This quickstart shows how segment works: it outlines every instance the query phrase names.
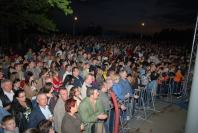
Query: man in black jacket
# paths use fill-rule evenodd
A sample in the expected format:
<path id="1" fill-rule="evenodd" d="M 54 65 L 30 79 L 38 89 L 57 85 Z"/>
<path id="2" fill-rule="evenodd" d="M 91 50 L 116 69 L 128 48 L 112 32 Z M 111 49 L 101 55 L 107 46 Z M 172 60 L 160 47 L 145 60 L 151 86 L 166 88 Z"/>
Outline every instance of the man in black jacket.
<path id="1" fill-rule="evenodd" d="M 0 93 L 0 100 L 2 101 L 3 107 L 4 109 L 10 112 L 11 112 L 11 104 L 13 100 L 14 93 L 12 89 L 12 81 L 7 79 L 3 79 L 1 82 L 2 93 Z"/>

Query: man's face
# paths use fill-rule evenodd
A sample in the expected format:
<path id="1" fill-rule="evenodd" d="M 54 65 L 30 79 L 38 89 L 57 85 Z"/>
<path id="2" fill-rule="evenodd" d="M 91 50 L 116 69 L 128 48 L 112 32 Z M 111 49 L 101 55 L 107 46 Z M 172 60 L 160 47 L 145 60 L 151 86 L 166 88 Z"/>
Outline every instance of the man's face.
<path id="1" fill-rule="evenodd" d="M 93 95 L 93 97 L 96 101 L 98 98 L 99 94 L 98 90 L 95 89 Z"/>
<path id="2" fill-rule="evenodd" d="M 15 121 L 12 119 L 8 121 L 3 124 L 4 129 L 8 131 L 15 131 L 16 125 Z"/>
<path id="3" fill-rule="evenodd" d="M 5 92 L 10 92 L 12 89 L 12 82 L 5 82 L 3 86 L 3 90 L 7 91 Z"/>
<path id="4" fill-rule="evenodd" d="M 74 76 L 79 76 L 79 71 L 80 70 L 76 69 L 74 71 Z"/>
<path id="5" fill-rule="evenodd" d="M 16 70 L 19 71 L 23 68 L 22 67 L 20 64 L 16 66 Z"/>
<path id="6" fill-rule="evenodd" d="M 127 77 L 127 73 L 128 72 L 124 71 L 121 76 L 122 76 L 123 79 L 126 79 Z"/>
<path id="7" fill-rule="evenodd" d="M 103 87 L 104 92 L 107 92 L 108 88 L 107 84 L 105 83 L 104 82 Z"/>
<path id="8" fill-rule="evenodd" d="M 89 75 L 88 76 L 86 80 L 86 82 L 87 84 L 91 84 L 93 81 L 93 76 Z"/>
<path id="9" fill-rule="evenodd" d="M 47 104 L 47 96 L 43 94 L 41 95 L 39 95 L 37 101 L 40 106 L 46 106 Z"/>
<path id="10" fill-rule="evenodd" d="M 68 95 L 67 90 L 60 90 L 60 96 L 63 101 L 66 101 L 68 99 Z"/>

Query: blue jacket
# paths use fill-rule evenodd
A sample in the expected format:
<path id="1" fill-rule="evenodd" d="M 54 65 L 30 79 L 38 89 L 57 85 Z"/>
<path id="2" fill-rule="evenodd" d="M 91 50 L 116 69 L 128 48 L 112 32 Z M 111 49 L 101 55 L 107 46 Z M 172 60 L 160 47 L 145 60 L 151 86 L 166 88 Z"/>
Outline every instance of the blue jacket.
<path id="1" fill-rule="evenodd" d="M 0 124 L 4 116 L 10 115 L 10 113 L 6 111 L 3 107 L 0 107 Z M 0 129 L 0 133 L 3 133 L 3 129 L 1 127 Z"/>
<path id="2" fill-rule="evenodd" d="M 45 117 L 41 111 L 41 110 L 38 105 L 33 109 L 33 110 L 30 115 L 29 119 L 28 128 L 36 128 L 39 122 L 43 120 L 43 119 L 47 119 Z"/>
<path id="3" fill-rule="evenodd" d="M 129 95 L 132 96 L 134 91 L 134 90 L 130 84 L 126 78 L 126 80 L 122 79 L 121 80 L 120 78 L 119 83 L 122 87 L 124 89 L 122 90 L 124 95 L 126 95 L 127 93 L 131 94 Z"/>
<path id="4" fill-rule="evenodd" d="M 123 90 L 122 86 L 118 83 L 114 83 L 116 84 L 113 84 L 112 89 L 116 95 L 119 101 L 124 101 L 125 98 L 122 90 Z"/>

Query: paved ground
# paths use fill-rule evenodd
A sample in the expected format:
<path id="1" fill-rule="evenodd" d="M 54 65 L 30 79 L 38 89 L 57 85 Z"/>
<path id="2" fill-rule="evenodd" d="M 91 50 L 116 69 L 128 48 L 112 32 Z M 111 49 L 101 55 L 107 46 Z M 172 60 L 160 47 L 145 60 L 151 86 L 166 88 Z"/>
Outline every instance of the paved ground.
<path id="1" fill-rule="evenodd" d="M 184 133 L 185 124 L 187 115 L 187 111 L 184 109 L 174 104 L 172 104 L 164 102 L 157 101 L 155 104 L 156 106 L 156 110 L 158 110 L 161 112 L 152 112 L 148 111 L 148 112 L 150 115 L 150 116 L 147 120 L 143 120 L 135 118 L 134 119 L 129 121 L 128 126 L 131 129 L 126 132 L 129 133 Z"/>

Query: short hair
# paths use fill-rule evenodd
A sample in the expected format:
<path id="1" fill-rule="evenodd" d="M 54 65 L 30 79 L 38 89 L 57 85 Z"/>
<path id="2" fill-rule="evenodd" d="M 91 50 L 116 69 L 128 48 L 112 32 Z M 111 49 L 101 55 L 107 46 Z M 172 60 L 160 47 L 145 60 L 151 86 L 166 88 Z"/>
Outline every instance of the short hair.
<path id="1" fill-rule="evenodd" d="M 47 98 L 46 93 L 41 92 L 40 91 L 36 97 L 36 102 L 41 95 L 45 95 Z"/>
<path id="2" fill-rule="evenodd" d="M 27 71 L 25 75 L 25 83 L 28 84 L 30 79 L 30 77 L 34 76 L 32 75 L 34 74 L 30 71 Z"/>
<path id="3" fill-rule="evenodd" d="M 73 107 L 74 107 L 76 103 L 76 100 L 72 98 L 71 98 L 67 100 L 66 99 L 65 106 L 65 110 L 66 112 L 70 112 L 72 106 Z"/>
<path id="4" fill-rule="evenodd" d="M 61 90 L 66 90 L 67 91 L 66 87 L 62 85 L 62 86 L 59 87 L 59 93 L 60 91 Z"/>
<path id="5" fill-rule="evenodd" d="M 53 87 L 53 84 L 51 82 L 47 82 L 43 88 L 41 88 L 40 92 L 43 93 L 49 93 L 50 92 L 52 87 Z"/>
<path id="6" fill-rule="evenodd" d="M 98 89 L 91 87 L 87 87 L 87 97 L 91 97 L 89 96 L 93 95 L 95 89 L 96 90 Z"/>
<path id="7" fill-rule="evenodd" d="M 80 69 L 77 67 L 73 67 L 72 70 L 72 74 L 76 69 Z"/>
<path id="8" fill-rule="evenodd" d="M 49 130 L 53 127 L 52 122 L 52 121 L 44 119 L 45 120 L 40 121 L 38 125 L 37 126 L 40 132 L 43 133 L 49 133 Z"/>
<path id="9" fill-rule="evenodd" d="M 78 89 L 78 88 L 74 86 L 74 87 L 71 88 L 70 91 L 69 97 L 72 98 L 75 96 L 75 92 L 77 92 L 74 90 Z"/>
<path id="10" fill-rule="evenodd" d="M 44 69 L 43 67 L 39 75 L 40 77 L 46 73 L 48 72 L 48 68 L 44 67 Z"/>
<path id="11" fill-rule="evenodd" d="M 1 82 L 1 88 L 3 88 L 3 85 L 8 82 L 12 83 L 13 82 L 9 79 L 3 79 Z"/>
<path id="12" fill-rule="evenodd" d="M 42 133 L 36 128 L 30 128 L 28 129 L 23 133 Z"/>
<path id="13" fill-rule="evenodd" d="M 11 120 L 14 120 L 15 121 L 14 117 L 11 115 L 7 115 L 5 116 L 4 116 L 2 120 L 2 124 L 5 125 L 5 123 Z"/>
<path id="14" fill-rule="evenodd" d="M 14 84 L 20 82 L 21 80 L 17 78 L 13 81 Z"/>

